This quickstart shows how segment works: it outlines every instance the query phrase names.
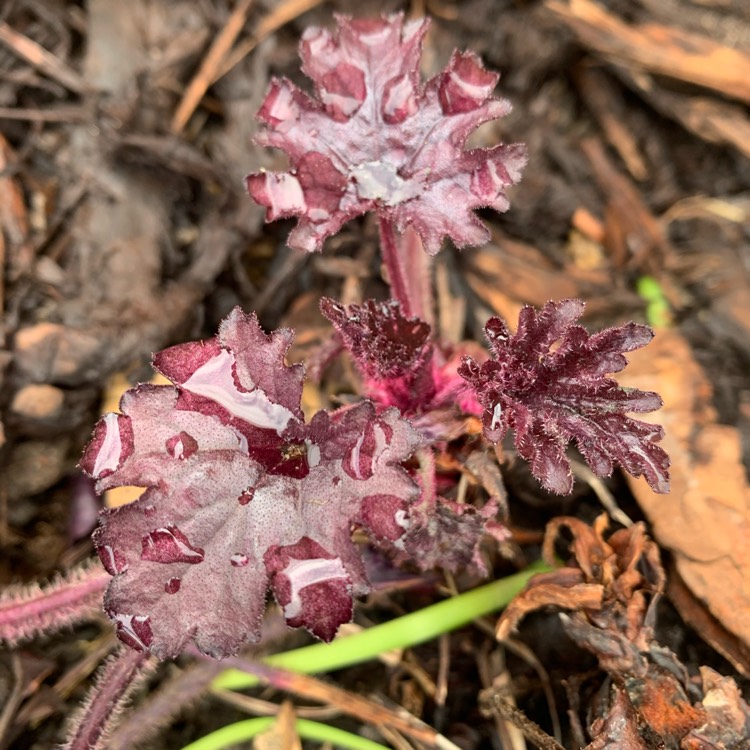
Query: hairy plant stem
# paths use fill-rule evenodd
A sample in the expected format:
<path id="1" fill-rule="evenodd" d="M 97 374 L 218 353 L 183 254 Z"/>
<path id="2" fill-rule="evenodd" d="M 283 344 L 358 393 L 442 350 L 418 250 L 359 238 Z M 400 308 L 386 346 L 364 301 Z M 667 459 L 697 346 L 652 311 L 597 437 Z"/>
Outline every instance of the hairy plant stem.
<path id="1" fill-rule="evenodd" d="M 225 669 L 220 662 L 206 658 L 190 665 L 162 682 L 158 688 L 136 707 L 129 711 L 110 736 L 108 743 L 108 750 L 130 750 L 144 745 L 146 741 L 158 735 L 160 730 L 170 725 L 177 715 L 189 708 L 205 696 L 209 682 Z"/>
<path id="2" fill-rule="evenodd" d="M 62 745 L 61 750 L 103 750 L 108 747 L 108 738 L 115 726 L 124 705 L 130 695 L 150 670 L 150 666 L 153 662 L 148 654 L 138 652 L 126 647 L 121 647 L 104 664 L 81 709 L 72 719 L 69 725 L 67 741 Z"/>
<path id="3" fill-rule="evenodd" d="M 432 285 L 432 258 L 425 251 L 419 235 L 409 227 L 399 238 L 392 222 L 381 217 L 379 222 L 381 253 L 388 275 L 392 296 L 399 301 L 403 314 L 407 317 L 418 317 L 434 327 L 434 307 Z"/>
<path id="4" fill-rule="evenodd" d="M 94 616 L 101 608 L 102 595 L 111 578 L 97 561 L 89 561 L 69 571 L 42 587 L 35 583 L 8 587 L 0 596 L 0 640 L 13 645 L 20 641 L 68 626 Z"/>

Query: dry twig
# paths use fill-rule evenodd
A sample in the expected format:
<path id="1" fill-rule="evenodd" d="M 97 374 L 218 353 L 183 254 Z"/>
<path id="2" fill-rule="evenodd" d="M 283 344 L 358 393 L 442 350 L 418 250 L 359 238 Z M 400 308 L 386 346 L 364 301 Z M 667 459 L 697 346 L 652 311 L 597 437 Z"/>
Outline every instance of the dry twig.
<path id="1" fill-rule="evenodd" d="M 81 76 L 51 53 L 32 40 L 16 31 L 3 21 L 0 21 L 0 41 L 13 51 L 17 55 L 42 73 L 55 80 L 73 92 L 79 94 L 83 93 L 85 89 L 85 81 Z"/>

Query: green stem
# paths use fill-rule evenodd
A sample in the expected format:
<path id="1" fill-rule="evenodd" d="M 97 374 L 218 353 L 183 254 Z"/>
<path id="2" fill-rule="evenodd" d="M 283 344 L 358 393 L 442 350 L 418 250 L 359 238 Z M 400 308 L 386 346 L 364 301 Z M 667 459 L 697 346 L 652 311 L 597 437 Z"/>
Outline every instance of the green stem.
<path id="1" fill-rule="evenodd" d="M 523 588 L 531 576 L 549 568 L 539 562 L 523 571 L 385 623 L 369 628 L 354 635 L 340 638 L 329 644 L 320 643 L 294 650 L 275 654 L 264 659 L 267 664 L 303 674 L 317 673 L 339 669 L 376 658 L 379 654 L 390 650 L 407 648 L 435 638 L 442 634 L 466 625 L 475 619 L 502 608 Z M 218 689 L 241 690 L 259 684 L 256 676 L 230 668 L 214 680 L 211 687 Z"/>
<path id="2" fill-rule="evenodd" d="M 183 750 L 220 750 L 234 744 L 245 742 L 270 728 L 276 720 L 276 717 L 261 717 L 243 721 L 224 727 L 209 734 L 184 747 Z M 309 720 L 298 719 L 294 722 L 296 730 L 301 738 L 314 741 L 328 743 L 338 747 L 354 750 L 389 750 L 384 746 L 340 729 Z"/>

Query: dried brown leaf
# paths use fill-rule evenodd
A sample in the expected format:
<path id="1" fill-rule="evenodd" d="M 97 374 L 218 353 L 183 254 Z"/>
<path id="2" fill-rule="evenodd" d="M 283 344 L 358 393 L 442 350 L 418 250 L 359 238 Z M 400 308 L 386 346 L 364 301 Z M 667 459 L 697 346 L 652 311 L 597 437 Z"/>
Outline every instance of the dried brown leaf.
<path id="1" fill-rule="evenodd" d="M 619 379 L 623 385 L 636 387 L 646 383 L 662 395 L 665 404 L 658 417 L 667 435 L 662 444 L 672 458 L 672 495 L 668 498 L 657 496 L 641 481 L 633 479 L 630 483 L 638 501 L 652 525 L 654 537 L 673 554 L 676 567 L 688 587 L 726 628 L 750 645 L 750 538 L 750 487 L 742 464 L 740 436 L 735 428 L 717 424 L 717 416 L 710 404 L 712 391 L 708 376 L 694 358 L 687 342 L 675 331 L 660 331 L 645 356 L 633 355 L 627 374 Z"/>
<path id="2" fill-rule="evenodd" d="M 566 567 L 550 573 L 535 576 L 520 595 L 511 603 L 499 621 L 497 629 L 498 637 L 505 638 L 526 614 L 549 604 L 572 611 L 570 615 L 560 615 L 566 632 L 579 646 L 595 654 L 604 670 L 617 675 L 644 675 L 649 668 L 646 657 L 652 645 L 651 606 L 655 598 L 664 589 L 664 573 L 659 560 L 657 547 L 646 535 L 643 523 L 617 531 L 605 542 L 606 516 L 600 516 L 591 527 L 576 518 L 560 517 L 548 524 L 543 547 L 543 556 L 550 565 L 555 563 L 555 544 L 561 531 L 565 529 L 573 536 L 570 545 L 571 560 Z"/>
<path id="3" fill-rule="evenodd" d="M 750 708 L 744 700 L 734 680 L 728 677 L 723 677 L 713 670 L 706 666 L 700 668 L 704 694 L 702 705 L 707 717 L 706 723 L 690 732 L 683 740 L 680 746 L 682 750 L 721 750 L 725 748 L 735 748 L 739 750 L 745 750 L 750 747 Z"/>
<path id="4" fill-rule="evenodd" d="M 586 609 L 599 610 L 602 605 L 604 590 L 600 585 L 584 583 L 580 571 L 567 568 L 547 573 L 538 574 L 530 581 L 525 590 L 511 602 L 504 612 L 497 625 L 496 635 L 498 639 L 505 639 L 526 615 L 547 606 L 553 606 L 563 609 Z"/>
<path id="5" fill-rule="evenodd" d="M 256 737 L 253 742 L 253 750 L 301 750 L 302 744 L 295 727 L 295 713 L 291 701 L 284 701 L 278 713 L 276 722 L 266 731 Z"/>

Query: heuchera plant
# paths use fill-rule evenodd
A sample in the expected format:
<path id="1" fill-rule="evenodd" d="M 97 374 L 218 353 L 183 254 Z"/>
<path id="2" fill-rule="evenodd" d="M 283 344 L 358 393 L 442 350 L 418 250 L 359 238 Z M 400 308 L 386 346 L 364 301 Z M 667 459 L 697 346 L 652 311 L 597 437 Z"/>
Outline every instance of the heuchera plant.
<path id="1" fill-rule="evenodd" d="M 119 415 L 109 414 L 100 422 L 80 465 L 98 480 L 99 490 L 119 485 L 146 485 L 147 491 L 133 504 L 105 512 L 94 539 L 105 567 L 115 578 L 105 597 L 105 608 L 115 622 L 120 640 L 137 649 L 149 649 L 161 658 L 177 655 L 191 638 L 203 652 L 216 656 L 234 653 L 248 637 L 257 640 L 267 592 L 270 586 L 290 626 L 304 626 L 319 637 L 330 641 L 340 624 L 352 618 L 352 596 L 368 590 L 363 565 L 350 537 L 353 525 L 365 527 L 373 537 L 396 542 L 408 527 L 408 508 L 418 490 L 401 464 L 420 441 L 419 435 L 393 408 L 379 412 L 367 401 L 331 415 L 321 411 L 306 425 L 300 410 L 302 368 L 285 366 L 283 359 L 293 334 L 283 330 L 266 337 L 255 320 L 236 309 L 222 324 L 218 337 L 211 341 L 177 346 L 157 354 L 153 365 L 176 386 L 141 386 L 124 394 Z"/>
<path id="2" fill-rule="evenodd" d="M 458 466 L 494 462 L 493 445 L 512 429 L 517 450 L 548 490 L 566 494 L 573 484 L 565 447 L 573 440 L 596 474 L 607 477 L 616 465 L 645 478 L 658 493 L 668 491 L 668 459 L 657 444 L 662 430 L 626 416 L 660 407 L 658 395 L 623 389 L 607 376 L 625 366 L 623 354 L 648 343 L 650 330 L 632 323 L 591 336 L 577 324 L 584 304 L 574 299 L 523 310 L 515 335 L 496 317 L 487 322 L 488 352 L 475 343 L 450 348 L 439 342 L 430 325 L 432 301 L 423 273 L 446 235 L 459 247 L 484 243 L 489 233 L 472 212 L 481 206 L 507 210 L 506 189 L 518 180 L 527 156 L 520 144 L 465 150 L 466 139 L 479 125 L 508 113 L 509 104 L 492 96 L 498 78 L 471 53 L 455 53 L 444 71 L 423 84 L 418 69 L 427 20 L 405 23 L 402 15 L 368 21 L 339 17 L 337 30 L 308 29 L 300 45 L 304 71 L 314 82 L 314 99 L 286 80 L 273 80 L 258 116 L 264 127 L 257 142 L 285 150 L 291 163 L 288 172 L 253 174 L 246 179 L 250 195 L 267 209 L 267 219 L 298 217 L 289 245 L 314 252 L 347 221 L 370 210 L 378 215 L 383 259 L 394 299 L 345 306 L 326 298 L 320 305 L 361 376 L 359 401 L 330 413 L 321 410 L 306 424 L 300 408 L 304 368 L 284 362 L 293 332 L 279 329 L 267 336 L 255 317 L 234 309 L 214 339 L 172 347 L 155 355 L 153 364 L 173 385 L 142 385 L 125 393 L 119 414 L 107 414 L 97 426 L 80 464 L 102 490 L 124 484 L 146 488 L 134 504 L 105 512 L 94 538 L 102 562 L 112 577 L 104 604 L 124 644 L 163 658 L 176 656 L 189 642 L 216 658 L 234 654 L 245 640 L 257 640 L 267 593 L 272 592 L 287 621 L 329 641 L 352 614 L 353 598 L 368 592 L 367 572 L 351 536 L 356 527 L 399 562 L 484 569 L 478 546 L 483 533 L 503 538 L 506 532 L 497 520 L 499 469 L 479 471 L 475 479 L 487 489 L 483 507 L 457 501 Z"/>
<path id="3" fill-rule="evenodd" d="M 332 323 L 363 379 L 362 390 L 365 396 L 382 406 L 396 406 L 429 440 L 448 439 L 462 434 L 465 428 L 465 415 L 481 415 L 482 408 L 476 396 L 466 385 L 458 370 L 463 357 L 471 352 L 478 357 L 487 357 L 480 347 L 472 347 L 468 344 L 455 350 L 441 345 L 432 338 L 431 327 L 424 321 L 403 316 L 398 300 L 377 301 L 367 300 L 364 304 L 343 306 L 328 298 L 322 298 L 320 305 L 324 316 Z"/>
<path id="4" fill-rule="evenodd" d="M 372 210 L 401 233 L 410 225 L 420 235 L 428 253 L 436 255 L 446 234 L 459 246 L 478 245 L 489 240 L 489 233 L 472 212 L 482 206 L 505 212 L 509 205 L 504 189 L 518 181 L 527 153 L 521 144 L 466 151 L 463 147 L 468 136 L 481 124 L 509 113 L 510 103 L 491 97 L 500 75 L 487 71 L 473 53 L 455 53 L 446 69 L 423 86 L 418 69 L 422 41 L 429 25 L 427 19 L 404 23 L 401 14 L 385 20 L 355 20 L 340 15 L 336 34 L 316 27 L 306 30 L 300 46 L 303 72 L 314 82 L 317 101 L 308 96 L 287 80 L 274 81 L 257 116 L 269 127 L 259 135 L 257 142 L 286 151 L 293 169 L 285 173 L 259 173 L 247 177 L 248 191 L 257 202 L 267 207 L 267 220 L 296 215 L 300 220 L 288 239 L 290 247 L 319 251 L 325 238 L 337 232 L 346 221 Z"/>

